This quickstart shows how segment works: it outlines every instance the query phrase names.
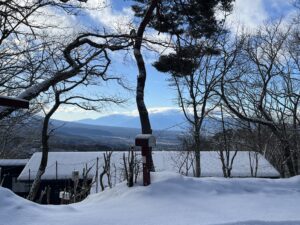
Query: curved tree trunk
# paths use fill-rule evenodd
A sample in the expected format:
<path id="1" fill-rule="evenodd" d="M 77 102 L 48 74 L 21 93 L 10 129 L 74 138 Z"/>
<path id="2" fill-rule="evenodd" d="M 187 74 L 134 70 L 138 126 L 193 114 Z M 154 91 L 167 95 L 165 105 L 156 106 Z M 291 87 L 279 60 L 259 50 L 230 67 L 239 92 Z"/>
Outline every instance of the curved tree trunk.
<path id="1" fill-rule="evenodd" d="M 153 12 L 157 6 L 159 0 L 152 0 L 150 5 L 141 23 L 140 24 L 135 37 L 134 50 L 134 54 L 136 61 L 139 73 L 137 80 L 136 95 L 136 102 L 139 114 L 142 132 L 144 134 L 152 134 L 152 131 L 148 113 L 144 100 L 144 91 L 147 74 L 143 57 L 141 53 L 141 49 L 144 32 L 152 16 Z M 154 165 L 152 157 L 152 149 L 150 148 L 151 171 L 155 171 Z"/>
<path id="2" fill-rule="evenodd" d="M 51 117 L 58 108 L 60 104 L 58 95 L 56 95 L 55 103 L 53 107 L 51 109 L 46 115 L 44 119 L 42 131 L 42 155 L 40 165 L 37 173 L 29 193 L 27 197 L 27 199 L 33 201 L 37 198 L 37 194 L 39 190 L 42 175 L 45 173 L 45 170 L 47 166 L 48 158 L 49 147 L 48 140 L 49 139 L 48 130 L 49 122 Z"/>

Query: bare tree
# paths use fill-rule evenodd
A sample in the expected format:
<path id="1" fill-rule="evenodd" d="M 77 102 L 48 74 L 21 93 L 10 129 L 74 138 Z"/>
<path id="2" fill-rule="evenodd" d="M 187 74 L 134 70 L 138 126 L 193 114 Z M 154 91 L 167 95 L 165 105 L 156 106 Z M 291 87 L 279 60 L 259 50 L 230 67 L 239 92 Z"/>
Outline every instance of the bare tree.
<path id="1" fill-rule="evenodd" d="M 62 52 L 64 56 L 59 59 L 64 61 L 53 65 L 58 66 L 62 66 L 62 67 L 51 72 L 49 76 L 35 84 L 23 90 L 19 93 L 18 98 L 29 100 L 36 98 L 40 93 L 48 90 L 51 86 L 80 74 L 88 69 L 89 75 L 101 78 L 106 81 L 105 75 L 111 61 L 108 55 L 108 51 L 114 51 L 126 49 L 133 44 L 128 41 L 128 35 L 114 35 L 82 34 L 66 46 Z M 0 119 L 1 119 L 11 114 L 16 109 L 12 108 L 5 108 L 0 110 Z M 91 40 L 93 38 L 98 38 L 100 39 L 98 43 Z M 83 51 L 82 47 L 85 47 Z"/>
<path id="2" fill-rule="evenodd" d="M 81 79 L 76 81 L 72 80 L 66 81 L 59 86 L 53 86 L 54 98 L 54 104 L 50 110 L 46 114 L 43 123 L 42 135 L 41 139 L 42 143 L 42 156 L 40 166 L 28 196 L 28 199 L 34 201 L 40 185 L 42 175 L 43 175 L 47 166 L 49 148 L 49 144 L 48 142 L 50 135 L 53 131 L 52 129 L 49 133 L 49 122 L 52 115 L 54 114 L 61 104 L 69 104 L 77 106 L 86 110 L 95 110 L 99 109 L 99 106 L 94 107 L 91 103 L 94 104 L 99 104 L 102 102 L 106 103 L 110 102 L 118 104 L 125 102 L 121 99 L 111 98 L 91 98 L 83 96 L 75 95 L 67 96 L 68 93 L 85 82 L 88 78 L 88 76 L 90 73 L 88 69 L 86 75 L 84 75 Z M 89 104 L 80 103 L 80 100 L 83 100 Z M 60 99 L 62 95 L 64 95 L 64 99 Z"/>
<path id="3" fill-rule="evenodd" d="M 126 157 L 126 153 L 123 154 L 123 159 L 124 175 L 127 182 L 127 186 L 129 187 L 133 187 L 134 183 L 138 182 L 137 181 L 137 179 L 141 169 L 141 161 L 138 159 L 137 154 L 134 150 L 134 149 L 132 146 L 131 148 L 128 152 Z"/>
<path id="4" fill-rule="evenodd" d="M 219 142 L 218 149 L 220 155 L 220 159 L 222 164 L 222 169 L 224 177 L 231 177 L 231 173 L 233 166 L 234 160 L 237 154 L 238 150 L 236 146 L 232 141 L 231 139 L 233 135 L 231 129 L 226 129 L 226 125 L 224 120 L 224 116 L 223 107 L 221 103 L 220 107 L 221 111 L 222 137 L 221 145 Z"/>
<path id="5" fill-rule="evenodd" d="M 99 179 L 102 192 L 103 190 L 104 192 L 105 187 L 103 179 L 106 174 L 107 182 L 107 183 L 110 188 L 112 187 L 111 174 L 111 157 L 113 152 L 111 151 L 109 152 L 107 152 L 103 153 L 103 157 L 104 163 L 102 171 L 100 174 L 100 179 Z"/>
<path id="6" fill-rule="evenodd" d="M 90 70 L 91 76 L 96 76 L 101 79 L 107 79 L 104 75 L 111 61 L 107 52 L 125 49 L 133 44 L 130 35 L 107 35 L 104 30 L 101 34 L 95 32 L 91 33 L 81 32 L 74 33 L 71 38 L 64 36 L 64 33 L 53 34 L 53 29 L 59 29 L 60 25 L 54 26 L 46 22 L 51 20 L 40 20 L 35 18 L 47 18 L 47 10 L 52 8 L 63 13 L 77 15 L 84 6 L 84 3 L 64 1 L 49 0 L 45 1 L 24 1 L 13 0 L 11 1 L 5 1 L 0 3 L 0 28 L 1 32 L 0 39 L 0 93 L 9 96 L 16 96 L 22 99 L 31 100 L 36 99 L 39 95 L 58 83 L 76 76 L 80 76 L 88 66 L 94 70 Z M 16 110 L 12 108 L 1 108 L 0 113 L 0 120 L 11 114 Z"/>
<path id="7" fill-rule="evenodd" d="M 187 176 L 191 175 L 195 176 L 195 160 L 194 151 L 195 145 L 192 134 L 188 133 L 187 134 L 181 137 L 180 138 L 181 145 L 179 146 L 178 153 L 177 151 L 175 155 L 172 154 L 171 159 L 174 164 L 174 167 L 177 167 L 179 173 L 184 175 Z"/>
<path id="8" fill-rule="evenodd" d="M 55 95 L 55 103 L 48 113 L 46 113 L 43 123 L 42 136 L 41 141 L 42 139 L 42 155 L 40 165 L 37 173 L 28 195 L 27 199 L 34 201 L 37 195 L 40 186 L 41 178 L 45 171 L 47 165 L 49 148 L 48 141 L 49 137 L 48 130 L 49 121 L 51 117 L 55 112 L 58 108 L 60 104 L 60 94 L 57 92 Z"/>
<path id="9" fill-rule="evenodd" d="M 291 27 L 282 29 L 281 21 L 273 24 L 269 24 L 262 28 L 254 35 L 247 35 L 243 40 L 242 45 L 237 44 L 238 48 L 230 52 L 224 52 L 223 75 L 221 82 L 221 95 L 223 100 L 232 113 L 241 119 L 253 123 L 257 123 L 267 126 L 277 138 L 280 144 L 284 158 L 284 163 L 287 167 L 288 172 L 290 176 L 297 174 L 292 152 L 292 146 L 289 138 L 291 119 L 291 112 L 289 108 L 290 103 L 288 98 L 289 94 L 284 83 L 284 79 L 290 72 L 285 44 L 287 43 Z"/>
<path id="10" fill-rule="evenodd" d="M 199 178 L 201 174 L 200 157 L 200 140 L 203 122 L 209 113 L 217 106 L 218 98 L 215 90 L 221 77 L 218 68 L 220 60 L 218 55 L 216 39 L 212 40 L 200 41 L 193 38 L 185 39 L 185 43 L 183 45 L 181 42 L 182 37 L 178 37 L 176 48 L 176 54 L 165 56 L 161 56 L 159 60 L 154 65 L 159 71 L 168 72 L 172 75 L 169 81 L 171 86 L 174 87 L 177 92 L 177 101 L 179 106 L 182 110 L 187 121 L 192 128 L 193 139 L 194 143 L 195 167 L 196 172 L 195 176 Z M 172 67 L 172 61 L 174 65 Z"/>

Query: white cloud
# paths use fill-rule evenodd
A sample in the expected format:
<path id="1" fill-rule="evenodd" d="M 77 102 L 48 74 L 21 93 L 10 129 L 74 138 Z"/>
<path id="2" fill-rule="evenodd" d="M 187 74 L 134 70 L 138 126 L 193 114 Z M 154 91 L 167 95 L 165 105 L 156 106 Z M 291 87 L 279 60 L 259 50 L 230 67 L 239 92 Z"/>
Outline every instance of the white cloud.
<path id="1" fill-rule="evenodd" d="M 228 21 L 229 26 L 232 26 L 235 31 L 239 26 L 243 26 L 248 29 L 252 30 L 255 29 L 265 21 L 268 19 L 268 13 L 265 11 L 262 0 L 236 0 L 234 4 L 234 8 L 232 14 L 229 16 Z"/>
<path id="2" fill-rule="evenodd" d="M 129 116 L 138 116 L 138 110 L 120 111 L 103 111 L 103 113 L 96 112 L 92 111 L 86 111 L 77 107 L 73 106 L 70 106 L 62 105 L 53 116 L 56 119 L 67 121 L 72 121 L 89 118 L 95 119 L 101 117 L 110 115 L 119 114 Z M 167 112 L 175 110 L 180 112 L 180 109 L 176 107 L 152 107 L 148 108 L 148 114 L 154 114 Z"/>
<path id="3" fill-rule="evenodd" d="M 95 22 L 96 24 L 98 21 L 99 25 L 101 25 L 108 29 L 112 30 L 116 32 L 129 33 L 130 31 L 133 27 L 133 19 L 134 15 L 131 9 L 127 7 L 128 8 L 124 8 L 120 11 L 117 11 L 112 8 L 111 4 L 111 0 L 106 0 L 108 1 L 101 1 L 100 6 L 103 9 L 99 10 L 88 10 L 87 12 Z M 89 0 L 88 3 L 90 6 L 94 6 L 100 2 L 97 0 Z"/>
<path id="4" fill-rule="evenodd" d="M 88 10 L 87 12 L 93 19 L 96 24 L 97 22 L 99 26 L 103 26 L 107 29 L 111 31 L 129 34 L 132 29 L 137 29 L 137 25 L 133 22 L 134 20 L 134 14 L 130 7 L 125 7 L 121 10 L 114 10 L 111 5 L 111 0 L 106 0 L 102 5 L 102 10 Z M 153 42 L 162 43 L 162 42 L 167 43 L 171 40 L 168 35 L 161 33 L 160 34 L 156 31 L 152 29 L 147 29 L 145 33 L 145 37 Z M 166 53 L 170 52 L 170 48 L 167 48 L 161 45 L 150 43 L 146 43 L 148 48 L 147 53 L 149 49 L 153 50 L 154 52 L 167 54 Z M 97 0 L 89 0 L 88 2 L 91 6 L 96 4 Z M 153 62 L 153 57 L 150 56 L 150 63 Z"/>
<path id="5" fill-rule="evenodd" d="M 177 110 L 179 111 L 180 109 L 176 107 L 150 107 L 147 109 L 149 114 L 153 114 L 167 112 L 173 110 Z M 139 114 L 137 109 L 134 110 L 121 112 L 117 111 L 108 113 L 101 116 L 105 116 L 115 114 L 120 114 L 130 116 L 138 116 Z"/>
<path id="6" fill-rule="evenodd" d="M 50 38 L 54 36 L 65 35 L 65 36 L 73 34 L 74 32 L 78 32 L 82 27 L 77 19 L 77 17 L 73 15 L 70 15 L 63 11 L 59 12 L 58 10 L 53 7 L 47 6 L 49 7 L 42 7 L 35 12 L 30 18 L 29 16 L 30 23 L 38 27 L 44 27 L 44 29 L 36 29 L 35 33 L 36 32 L 38 32 L 44 34 L 48 34 L 46 35 Z M 24 29 L 28 29 L 27 27 Z"/>

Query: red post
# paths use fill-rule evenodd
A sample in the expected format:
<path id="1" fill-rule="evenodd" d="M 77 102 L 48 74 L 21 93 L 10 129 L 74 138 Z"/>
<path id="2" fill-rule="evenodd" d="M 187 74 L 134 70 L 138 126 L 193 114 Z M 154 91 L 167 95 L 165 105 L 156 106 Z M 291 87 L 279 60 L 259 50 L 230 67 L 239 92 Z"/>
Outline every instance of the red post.
<path id="1" fill-rule="evenodd" d="M 141 134 L 136 136 L 135 142 L 136 146 L 140 146 L 141 148 L 142 157 L 143 169 L 143 185 L 146 186 L 150 185 L 151 183 L 150 172 L 151 168 L 150 147 L 154 147 L 156 143 L 155 137 L 149 134 Z"/>
<path id="2" fill-rule="evenodd" d="M 150 159 L 149 155 L 150 151 L 149 153 L 149 147 L 142 147 L 142 154 L 143 170 L 143 185 L 146 186 L 150 185 L 151 183 L 150 174 L 151 164 L 148 162 L 150 162 L 149 158 Z"/>

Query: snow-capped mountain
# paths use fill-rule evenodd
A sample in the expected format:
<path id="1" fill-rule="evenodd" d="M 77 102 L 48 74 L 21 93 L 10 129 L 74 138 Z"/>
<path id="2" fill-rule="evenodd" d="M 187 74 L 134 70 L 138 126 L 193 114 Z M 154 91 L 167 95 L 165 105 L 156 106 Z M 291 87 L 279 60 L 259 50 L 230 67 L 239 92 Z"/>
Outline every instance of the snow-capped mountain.
<path id="1" fill-rule="evenodd" d="M 150 111 L 149 115 L 152 127 L 155 130 L 162 130 L 167 129 L 176 130 L 180 130 L 188 125 L 184 121 L 186 121 L 183 114 L 178 110 L 172 109 L 166 111 L 151 113 Z M 140 123 L 139 116 L 137 115 L 115 114 L 106 116 L 100 117 L 96 119 L 85 119 L 77 121 L 76 122 L 84 124 L 94 125 L 111 126 L 117 127 L 136 128 L 140 128 Z"/>

